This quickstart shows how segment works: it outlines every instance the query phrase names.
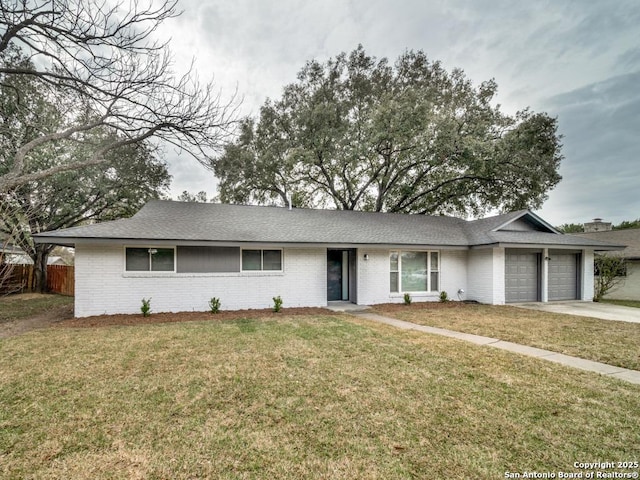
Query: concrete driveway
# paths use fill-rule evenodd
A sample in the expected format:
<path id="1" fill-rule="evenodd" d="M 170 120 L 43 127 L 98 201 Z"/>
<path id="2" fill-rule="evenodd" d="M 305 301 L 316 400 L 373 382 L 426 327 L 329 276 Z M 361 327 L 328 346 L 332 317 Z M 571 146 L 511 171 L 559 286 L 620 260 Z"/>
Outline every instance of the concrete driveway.
<path id="1" fill-rule="evenodd" d="M 640 308 L 627 307 L 603 303 L 583 301 L 568 301 L 566 302 L 532 303 L 526 303 L 510 304 L 510 305 L 534 310 L 598 318 L 601 319 L 623 321 L 635 323 L 640 323 Z"/>

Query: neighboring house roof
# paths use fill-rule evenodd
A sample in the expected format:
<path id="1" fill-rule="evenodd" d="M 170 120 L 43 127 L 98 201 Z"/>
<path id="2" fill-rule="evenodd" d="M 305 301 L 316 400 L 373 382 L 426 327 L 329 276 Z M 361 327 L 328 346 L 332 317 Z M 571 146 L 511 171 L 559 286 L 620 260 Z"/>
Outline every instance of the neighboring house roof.
<path id="1" fill-rule="evenodd" d="M 18 253 L 7 255 L 5 263 L 13 265 L 33 265 L 33 261 L 26 253 L 22 252 L 23 253 Z M 58 256 L 47 256 L 47 265 L 66 265 L 66 263 L 62 257 Z"/>
<path id="2" fill-rule="evenodd" d="M 35 234 L 36 242 L 70 245 L 80 242 L 104 240 L 133 241 L 211 242 L 220 243 L 264 243 L 297 244 L 441 246 L 464 248 L 499 244 L 576 246 L 607 250 L 617 247 L 608 243 L 559 233 L 552 227 L 534 214 L 526 210 L 474 221 L 444 216 L 430 216 L 336 210 L 292 209 L 272 207 L 180 202 L 154 200 L 149 202 L 132 218 Z"/>
<path id="3" fill-rule="evenodd" d="M 4 244 L 0 243 L 0 253 L 9 255 L 13 255 L 18 254 L 16 255 L 21 255 L 25 253 L 23 250 L 18 247 L 11 244 Z"/>
<path id="4" fill-rule="evenodd" d="M 622 230 L 598 231 L 599 232 L 581 233 L 575 235 L 577 235 L 594 240 L 619 244 L 626 245 L 625 249 L 615 253 L 616 254 L 632 260 L 640 259 L 640 229 L 624 229 Z"/>

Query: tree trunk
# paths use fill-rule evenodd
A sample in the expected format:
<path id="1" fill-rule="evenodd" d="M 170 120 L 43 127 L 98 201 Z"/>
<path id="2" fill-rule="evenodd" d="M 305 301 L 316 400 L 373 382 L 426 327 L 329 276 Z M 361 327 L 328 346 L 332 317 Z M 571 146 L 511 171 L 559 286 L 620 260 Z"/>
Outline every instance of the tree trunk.
<path id="1" fill-rule="evenodd" d="M 51 247 L 39 244 L 35 246 L 35 254 L 32 258 L 34 262 L 34 292 L 43 293 L 47 293 L 47 262 Z"/>

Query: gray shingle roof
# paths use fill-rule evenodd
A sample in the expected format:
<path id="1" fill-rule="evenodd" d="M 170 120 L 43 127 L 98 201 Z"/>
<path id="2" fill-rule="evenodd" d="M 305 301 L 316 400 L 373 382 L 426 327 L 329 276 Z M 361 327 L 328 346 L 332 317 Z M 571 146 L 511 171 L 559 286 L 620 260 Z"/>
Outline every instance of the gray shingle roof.
<path id="1" fill-rule="evenodd" d="M 615 253 L 630 259 L 640 259 L 640 229 L 625 229 L 621 230 L 617 230 L 594 232 L 575 234 L 592 240 L 607 242 L 622 245 L 626 245 L 626 249 Z"/>
<path id="2" fill-rule="evenodd" d="M 539 241 L 543 244 L 552 244 L 606 247 L 605 243 L 582 238 L 541 232 L 491 232 L 491 229 L 529 213 L 522 211 L 472 222 L 452 217 L 328 210 L 294 209 L 271 207 L 160 201 L 148 202 L 133 218 L 48 232 L 36 236 L 40 242 L 72 243 L 79 239 L 154 240 L 213 242 L 230 242 L 361 245 L 422 245 L 464 247 L 502 242 L 527 244 Z"/>

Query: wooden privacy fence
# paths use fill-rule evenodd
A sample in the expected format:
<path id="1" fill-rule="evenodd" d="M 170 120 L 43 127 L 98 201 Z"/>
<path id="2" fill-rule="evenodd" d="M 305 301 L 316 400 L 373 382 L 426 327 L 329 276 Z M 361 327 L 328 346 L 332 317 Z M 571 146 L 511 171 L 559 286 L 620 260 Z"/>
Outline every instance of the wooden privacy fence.
<path id="1" fill-rule="evenodd" d="M 0 293 L 30 292 L 34 290 L 35 278 L 33 265 L 0 265 L 0 269 L 4 269 L 0 278 L 2 280 L 0 288 Z M 74 274 L 74 266 L 54 265 L 47 266 L 47 289 L 51 292 L 69 296 L 74 296 L 75 291 Z"/>
<path id="2" fill-rule="evenodd" d="M 47 286 L 49 291 L 69 296 L 74 296 L 75 291 L 74 274 L 74 266 L 58 265 L 49 265 L 47 268 Z"/>

